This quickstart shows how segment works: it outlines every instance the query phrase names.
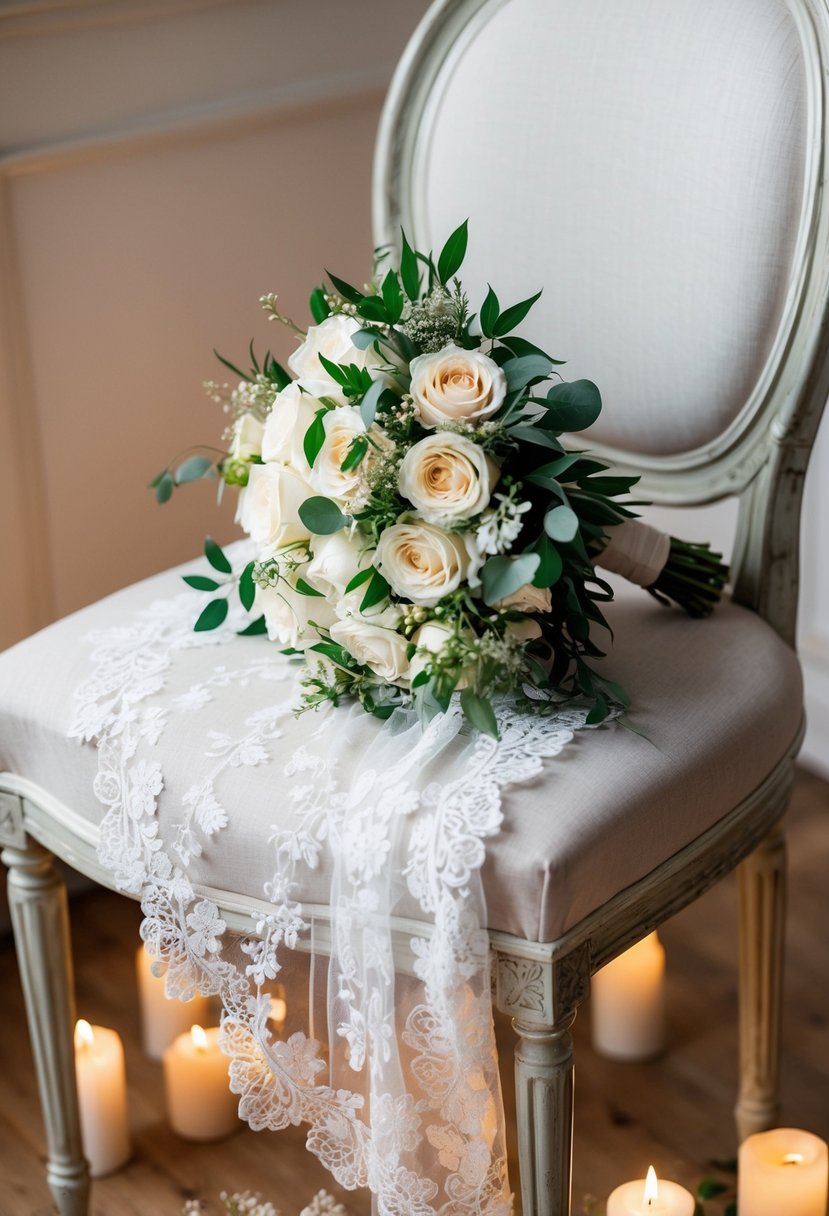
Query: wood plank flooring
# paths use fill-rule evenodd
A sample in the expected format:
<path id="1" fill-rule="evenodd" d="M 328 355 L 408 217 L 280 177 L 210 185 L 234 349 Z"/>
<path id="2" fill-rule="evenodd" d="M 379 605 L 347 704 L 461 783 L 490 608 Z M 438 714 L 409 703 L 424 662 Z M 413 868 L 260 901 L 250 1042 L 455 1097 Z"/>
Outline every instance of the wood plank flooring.
<path id="1" fill-rule="evenodd" d="M 574 1210 L 578 1213 L 587 1194 L 598 1200 L 584 1209 L 603 1214 L 607 1194 L 619 1181 L 642 1176 L 651 1161 L 660 1173 L 692 1188 L 707 1172 L 710 1158 L 730 1155 L 736 1149 L 731 1115 L 736 1085 L 736 890 L 733 875 L 664 927 L 662 935 L 667 950 L 670 1051 L 662 1060 L 640 1066 L 601 1060 L 591 1051 L 587 1008 L 581 1011 L 576 1028 L 577 1081 Z M 294 1216 L 323 1187 L 342 1200 L 354 1216 L 368 1216 L 369 1197 L 343 1193 L 304 1148 L 303 1129 L 254 1134 L 245 1128 L 226 1141 L 200 1147 L 176 1138 L 165 1124 L 161 1068 L 141 1055 L 133 962 L 139 916 L 135 903 L 98 890 L 72 901 L 78 1011 L 91 1021 L 117 1027 L 125 1040 L 135 1152 L 131 1162 L 121 1173 L 95 1183 L 92 1216 L 178 1216 L 186 1197 L 209 1201 L 209 1212 L 219 1212 L 218 1192 L 251 1189 L 272 1200 L 284 1216 Z M 801 771 L 789 820 L 791 870 L 784 1055 L 783 1122 L 829 1135 L 829 785 Z M 52 1211 L 44 1177 L 43 1137 L 13 949 L 7 941 L 0 950 L 0 1216 L 45 1216 Z M 508 1107 L 511 1093 L 510 1028 L 499 1024 Z M 723 1208 L 714 1200 L 705 1206 L 712 1216 Z"/>

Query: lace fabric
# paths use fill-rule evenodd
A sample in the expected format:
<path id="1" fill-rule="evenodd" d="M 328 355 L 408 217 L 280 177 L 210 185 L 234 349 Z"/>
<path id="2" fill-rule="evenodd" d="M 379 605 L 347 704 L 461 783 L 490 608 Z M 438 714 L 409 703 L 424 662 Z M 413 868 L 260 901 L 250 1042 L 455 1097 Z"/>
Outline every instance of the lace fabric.
<path id="1" fill-rule="evenodd" d="M 584 724 L 584 713 L 571 707 L 544 718 L 497 705 L 500 741 L 469 733 L 457 705 L 422 729 L 411 712 L 400 710 L 377 728 L 371 750 L 353 762 L 366 715 L 361 708 L 322 710 L 289 731 L 296 699 L 294 668 L 270 648 L 252 645 L 250 659 L 234 667 L 220 661 L 242 623 L 232 613 L 220 631 L 193 634 L 195 596 L 184 594 L 159 603 L 91 637 L 93 673 L 77 691 L 72 737 L 97 746 L 96 795 L 106 809 L 100 827 L 99 857 L 121 889 L 142 899 L 142 938 L 171 996 L 219 995 L 223 1006 L 221 1038 L 241 1116 L 255 1129 L 308 1123 L 307 1144 L 343 1187 L 370 1187 L 380 1216 L 508 1216 L 512 1209 L 491 1006 L 486 908 L 481 873 L 487 843 L 502 824 L 501 792 L 506 785 L 534 778 Z M 268 842 L 272 868 L 246 934 L 229 928 L 218 905 L 193 878 L 194 863 L 220 846 L 230 821 L 228 793 L 240 768 L 263 768 L 262 798 L 274 798 L 274 826 Z M 185 721 L 203 737 L 200 766 L 180 796 L 167 783 L 165 743 Z M 232 685 L 251 690 L 249 712 L 229 720 L 220 691 Z M 327 876 L 327 905 L 310 905 L 300 897 L 309 874 Z M 284 983 L 291 1015 L 285 1032 L 271 1018 L 275 985 Z"/>

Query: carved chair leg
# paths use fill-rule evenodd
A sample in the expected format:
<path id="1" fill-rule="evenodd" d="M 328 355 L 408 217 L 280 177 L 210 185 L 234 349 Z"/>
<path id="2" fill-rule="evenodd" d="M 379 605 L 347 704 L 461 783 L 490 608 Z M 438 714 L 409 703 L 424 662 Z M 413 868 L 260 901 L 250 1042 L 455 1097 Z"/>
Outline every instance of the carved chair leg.
<path id="1" fill-rule="evenodd" d="M 740 1092 L 735 1112 L 740 1142 L 750 1134 L 777 1126 L 779 1121 L 779 1064 L 786 895 L 786 850 L 784 832 L 778 828 L 739 866 L 740 920 Z"/>
<path id="2" fill-rule="evenodd" d="M 573 1012 L 554 1026 L 542 1028 L 513 1017 L 513 1026 L 518 1036 L 515 1059 L 516 1108 L 523 1216 L 570 1216 L 571 1201 L 574 1075 L 572 1038 L 570 1032 L 575 1016 Z"/>
<path id="3" fill-rule="evenodd" d="M 73 1035 L 75 1018 L 74 995 L 66 891 L 63 881 L 52 865 L 52 855 L 32 839 L 22 834 L 17 844 L 3 848 L 2 860 L 8 868 L 8 895 L 18 961 L 45 1125 L 48 1149 L 47 1179 L 60 1216 L 86 1216 L 88 1210 L 89 1178 L 87 1162 L 83 1157 L 76 1088 Z"/>

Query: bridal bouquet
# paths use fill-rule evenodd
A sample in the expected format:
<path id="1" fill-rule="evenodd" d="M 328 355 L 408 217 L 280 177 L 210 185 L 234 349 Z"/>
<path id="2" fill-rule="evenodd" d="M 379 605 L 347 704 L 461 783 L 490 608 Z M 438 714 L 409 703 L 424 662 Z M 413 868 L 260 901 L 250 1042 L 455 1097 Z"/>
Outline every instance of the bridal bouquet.
<path id="1" fill-rule="evenodd" d="M 303 705 L 356 698 L 368 712 L 384 718 L 398 706 L 414 706 L 423 721 L 446 708 L 456 690 L 468 721 L 481 732 L 497 733 L 492 696 L 509 692 L 524 709 L 543 712 L 571 695 L 587 698 L 594 724 L 628 702 L 625 690 L 598 672 L 590 661 L 603 655 L 593 636 L 613 589 L 596 573 L 597 563 L 627 574 L 696 615 L 705 615 L 717 601 L 728 571 L 706 545 L 684 545 L 633 519 L 627 496 L 637 477 L 614 475 L 604 463 L 560 440 L 593 424 L 602 410 L 599 389 L 589 380 L 564 381 L 556 369 L 561 363 L 515 333 L 541 293 L 503 309 L 491 286 L 475 314 L 457 276 L 468 245 L 466 222 L 448 238 L 437 259 L 411 248 L 404 235 L 399 266 L 385 270 L 363 291 L 329 273 L 330 287 L 315 287 L 309 302 L 314 323 L 305 333 L 279 312 L 275 295 L 261 300 L 271 318 L 292 327 L 301 340 L 284 369 L 269 353 L 245 372 L 218 356 L 240 381 L 236 389 L 211 383 L 207 389 L 231 414 L 227 449 L 213 456 L 197 452 L 159 474 L 152 483 L 160 502 L 169 498 L 175 485 L 210 475 L 240 489 L 237 520 L 256 545 L 256 557 L 236 579 L 221 548 L 208 539 L 205 552 L 218 577 L 186 576 L 195 589 L 215 592 L 194 628 L 213 629 L 227 616 L 227 593 L 234 585 L 254 620 L 243 633 L 264 633 L 305 664 Z"/>

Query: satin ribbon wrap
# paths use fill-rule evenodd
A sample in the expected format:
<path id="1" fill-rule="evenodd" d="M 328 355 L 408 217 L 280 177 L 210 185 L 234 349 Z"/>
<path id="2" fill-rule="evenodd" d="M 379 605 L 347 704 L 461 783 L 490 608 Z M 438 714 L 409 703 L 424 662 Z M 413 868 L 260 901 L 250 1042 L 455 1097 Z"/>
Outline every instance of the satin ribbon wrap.
<path id="1" fill-rule="evenodd" d="M 629 581 L 644 588 L 652 586 L 659 577 L 668 561 L 671 539 L 669 535 L 637 519 L 631 519 L 614 526 L 609 531 L 610 540 L 595 560 L 602 568 L 625 578 Z"/>

